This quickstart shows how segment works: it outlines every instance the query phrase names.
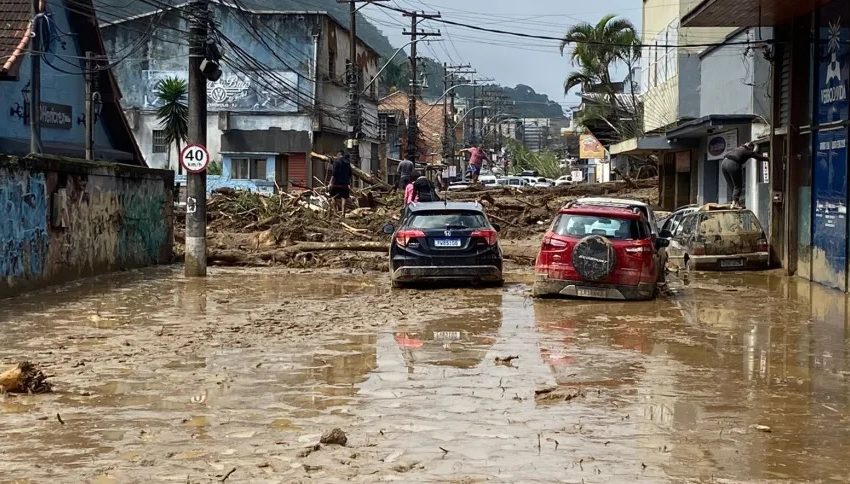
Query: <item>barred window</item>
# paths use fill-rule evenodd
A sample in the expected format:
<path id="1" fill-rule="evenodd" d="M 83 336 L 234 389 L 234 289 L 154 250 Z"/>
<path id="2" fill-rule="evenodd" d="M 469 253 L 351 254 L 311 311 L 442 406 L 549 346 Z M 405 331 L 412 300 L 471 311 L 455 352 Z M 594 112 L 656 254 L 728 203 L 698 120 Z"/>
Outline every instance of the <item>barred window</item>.
<path id="1" fill-rule="evenodd" d="M 164 130 L 152 130 L 152 153 L 167 153 L 169 148 L 166 142 L 166 136 Z"/>

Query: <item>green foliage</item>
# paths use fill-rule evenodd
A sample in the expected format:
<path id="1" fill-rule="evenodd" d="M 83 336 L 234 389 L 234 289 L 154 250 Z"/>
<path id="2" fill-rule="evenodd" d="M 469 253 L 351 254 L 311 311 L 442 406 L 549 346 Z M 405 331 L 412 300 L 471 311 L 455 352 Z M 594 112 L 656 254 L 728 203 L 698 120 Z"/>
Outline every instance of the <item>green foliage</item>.
<path id="1" fill-rule="evenodd" d="M 221 175 L 222 173 L 222 167 L 221 163 L 217 162 L 212 162 L 208 165 L 207 170 L 207 174 L 210 175 Z"/>
<path id="2" fill-rule="evenodd" d="M 157 117 L 164 132 L 166 144 L 170 145 L 177 142 L 178 151 L 181 144 L 187 141 L 188 133 L 187 81 L 176 77 L 169 77 L 159 81 L 155 87 L 155 95 L 161 104 L 157 111 Z"/>
<path id="3" fill-rule="evenodd" d="M 552 151 L 531 152 L 520 143 L 514 140 L 508 140 L 507 147 L 510 154 L 511 166 L 510 170 L 512 174 L 518 174 L 524 170 L 536 170 L 541 176 L 549 178 L 555 179 L 561 176 L 563 171 L 560 167 L 560 161 L 558 155 Z"/>

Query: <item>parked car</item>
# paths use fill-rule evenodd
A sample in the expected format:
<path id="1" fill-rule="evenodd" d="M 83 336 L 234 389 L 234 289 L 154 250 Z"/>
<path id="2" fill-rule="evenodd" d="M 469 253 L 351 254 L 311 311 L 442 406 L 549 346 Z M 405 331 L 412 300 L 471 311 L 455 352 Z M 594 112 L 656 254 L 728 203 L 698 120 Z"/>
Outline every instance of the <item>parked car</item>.
<path id="1" fill-rule="evenodd" d="M 684 216 L 674 232 L 663 231 L 661 237 L 670 237 L 669 254 L 671 265 L 694 270 L 724 270 L 767 269 L 769 265 L 769 247 L 764 231 L 756 215 L 750 210 L 733 209 L 723 205 L 706 205 Z"/>
<path id="2" fill-rule="evenodd" d="M 620 207 L 639 210 L 644 216 L 650 224 L 651 229 L 653 234 L 658 236 L 659 232 L 656 215 L 653 209 L 646 203 L 638 200 L 600 197 L 584 197 L 569 203 L 568 206 L 584 205 Z"/>
<path id="3" fill-rule="evenodd" d="M 459 181 L 450 182 L 447 188 L 450 191 L 460 190 L 468 188 L 470 184 L 469 180 L 457 180 Z"/>
<path id="4" fill-rule="evenodd" d="M 649 222 L 641 212 L 630 208 L 599 205 L 579 205 L 562 208 L 544 237 L 535 264 L 536 276 L 533 291 L 534 297 L 540 297 L 561 295 L 575 297 L 605 299 L 652 299 L 658 294 L 660 284 L 664 282 L 664 261 L 661 256 L 663 248 L 670 242 L 666 239 L 653 237 Z"/>
<path id="5" fill-rule="evenodd" d="M 573 180 L 572 175 L 563 175 L 555 180 L 555 185 L 556 187 L 565 186 L 573 184 Z"/>
<path id="6" fill-rule="evenodd" d="M 544 177 L 535 177 L 523 176 L 522 178 L 529 182 L 530 185 L 535 188 L 549 188 L 554 186 L 554 180 L 549 179 Z"/>
<path id="7" fill-rule="evenodd" d="M 478 179 L 479 183 L 485 186 L 489 187 L 493 187 L 498 185 L 498 181 L 499 177 L 492 175 L 481 175 Z"/>
<path id="8" fill-rule="evenodd" d="M 519 176 L 510 176 L 497 179 L 498 186 L 506 186 L 515 189 L 530 188 L 531 184 L 524 178 Z"/>
<path id="9" fill-rule="evenodd" d="M 536 177 L 540 176 L 538 171 L 536 170 L 523 170 L 519 175 L 519 176 L 524 177 Z"/>
<path id="10" fill-rule="evenodd" d="M 685 216 L 698 210 L 700 205 L 693 204 L 677 208 L 665 219 L 663 221 L 659 220 L 659 232 L 664 232 L 665 230 L 671 234 L 675 233 L 678 226 Z"/>
<path id="11" fill-rule="evenodd" d="M 498 285 L 502 285 L 502 254 L 498 239 L 498 226 L 490 223 L 482 206 L 476 202 L 429 202 L 411 204 L 397 229 L 390 224 L 384 227 L 384 233 L 393 233 L 393 240 L 390 247 L 390 267 L 392 286 L 398 288 L 409 284 L 431 281 L 468 281 Z"/>

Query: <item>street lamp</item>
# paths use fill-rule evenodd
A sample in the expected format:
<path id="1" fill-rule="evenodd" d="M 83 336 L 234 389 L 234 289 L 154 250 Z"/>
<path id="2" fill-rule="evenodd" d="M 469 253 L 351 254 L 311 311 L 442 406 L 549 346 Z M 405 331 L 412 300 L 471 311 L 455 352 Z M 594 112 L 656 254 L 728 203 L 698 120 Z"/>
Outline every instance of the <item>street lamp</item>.
<path id="1" fill-rule="evenodd" d="M 376 81 L 387 67 L 391 64 L 393 60 L 402 50 L 411 45 L 415 43 L 423 41 L 434 42 L 439 42 L 442 40 L 431 40 L 426 38 L 422 38 L 407 42 L 407 43 L 396 50 L 393 54 L 370 81 L 365 85 L 363 90 L 361 94 L 365 94 L 369 89 L 372 84 Z"/>

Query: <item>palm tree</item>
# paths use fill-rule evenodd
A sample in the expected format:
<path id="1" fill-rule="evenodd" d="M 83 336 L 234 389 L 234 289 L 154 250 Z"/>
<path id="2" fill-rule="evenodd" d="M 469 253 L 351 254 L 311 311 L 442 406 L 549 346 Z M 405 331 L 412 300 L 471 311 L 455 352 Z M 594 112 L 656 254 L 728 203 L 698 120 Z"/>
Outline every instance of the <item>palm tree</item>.
<path id="1" fill-rule="evenodd" d="M 635 65 L 640 57 L 640 45 L 634 25 L 626 19 L 619 19 L 614 15 L 609 14 L 601 18 L 596 24 L 582 23 L 573 26 L 565 35 L 560 44 L 560 51 L 563 56 L 568 46 L 574 46 L 569 55 L 571 65 L 579 69 L 569 74 L 564 83 L 565 94 L 574 87 L 580 87 L 585 91 L 595 91 L 604 101 L 588 115 L 613 127 L 622 135 L 635 135 L 636 126 L 615 128 L 619 125 L 619 113 L 630 112 L 634 121 L 638 117 L 636 111 L 638 104 L 632 80 Z M 620 63 L 625 64 L 629 71 L 628 82 L 631 95 L 631 102 L 623 102 L 619 100 L 612 81 L 611 68 Z"/>
<path id="2" fill-rule="evenodd" d="M 160 122 L 160 127 L 164 131 L 165 139 L 168 150 L 167 158 L 170 167 L 171 144 L 176 144 L 177 152 L 181 151 L 181 145 L 187 141 L 188 133 L 187 81 L 176 77 L 167 77 L 159 81 L 155 87 L 155 95 L 161 104 L 157 111 L 157 117 Z M 182 167 L 178 162 L 178 173 L 182 173 Z"/>

